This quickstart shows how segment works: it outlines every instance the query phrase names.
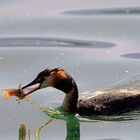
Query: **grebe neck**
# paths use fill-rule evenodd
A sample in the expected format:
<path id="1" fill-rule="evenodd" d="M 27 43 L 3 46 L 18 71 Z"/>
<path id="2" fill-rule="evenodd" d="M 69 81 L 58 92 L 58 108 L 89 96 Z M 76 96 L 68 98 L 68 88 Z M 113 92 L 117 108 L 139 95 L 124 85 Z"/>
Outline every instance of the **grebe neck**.
<path id="1" fill-rule="evenodd" d="M 68 112 L 73 113 L 77 113 L 77 109 L 78 95 L 78 89 L 76 84 L 75 83 L 72 89 L 69 93 L 66 93 L 63 101 L 62 106 L 64 109 L 65 110 Z"/>

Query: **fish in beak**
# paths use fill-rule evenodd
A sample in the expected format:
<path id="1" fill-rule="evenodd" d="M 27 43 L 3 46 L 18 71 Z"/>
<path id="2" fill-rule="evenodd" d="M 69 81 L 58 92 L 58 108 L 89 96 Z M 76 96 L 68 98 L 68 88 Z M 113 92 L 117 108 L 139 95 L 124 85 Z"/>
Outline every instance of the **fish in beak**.
<path id="1" fill-rule="evenodd" d="M 26 96 L 40 89 L 41 85 L 42 85 L 42 81 L 39 81 L 35 79 L 36 80 L 34 80 L 30 83 L 22 87 L 22 91 L 23 90 L 27 88 L 31 87 L 31 89 L 26 92 L 24 92 L 24 96 Z M 32 87 L 32 86 L 33 86 L 34 87 Z"/>

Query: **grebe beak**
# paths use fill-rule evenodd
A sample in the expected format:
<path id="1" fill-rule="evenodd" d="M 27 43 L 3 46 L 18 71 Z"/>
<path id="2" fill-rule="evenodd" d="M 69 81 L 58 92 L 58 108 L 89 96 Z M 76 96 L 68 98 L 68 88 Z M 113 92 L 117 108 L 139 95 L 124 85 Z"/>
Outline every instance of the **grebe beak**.
<path id="1" fill-rule="evenodd" d="M 26 96 L 40 89 L 40 88 L 42 84 L 42 82 L 35 79 L 36 80 L 34 80 L 30 83 L 22 87 L 21 89 L 24 90 L 24 89 L 35 85 L 35 87 L 34 87 L 30 90 L 24 93 L 25 97 Z"/>

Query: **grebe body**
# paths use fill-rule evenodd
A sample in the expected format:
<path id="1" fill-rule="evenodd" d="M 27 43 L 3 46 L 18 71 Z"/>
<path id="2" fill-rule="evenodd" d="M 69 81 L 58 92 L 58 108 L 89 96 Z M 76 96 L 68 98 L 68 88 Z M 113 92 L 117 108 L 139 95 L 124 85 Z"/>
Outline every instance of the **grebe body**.
<path id="1" fill-rule="evenodd" d="M 53 69 L 47 69 L 39 73 L 37 77 L 30 83 L 23 87 L 22 86 L 23 91 L 24 89 L 33 85 L 38 84 L 38 86 L 37 86 L 31 90 L 25 93 L 25 97 L 26 96 L 32 93 L 37 90 L 47 87 L 53 87 L 65 93 L 65 97 L 62 103 L 62 106 L 67 112 L 75 114 L 77 113 L 80 115 L 90 116 L 94 115 L 112 115 L 119 114 L 134 110 L 140 108 L 140 94 L 138 90 L 117 90 L 110 92 L 101 94 L 87 99 L 83 99 L 78 101 L 78 94 L 79 96 L 78 89 L 76 83 L 72 77 L 66 72 L 63 69 L 57 68 Z"/>
<path id="2" fill-rule="evenodd" d="M 78 111 L 80 115 L 88 115 L 86 116 L 95 115 L 114 115 L 128 112 L 140 108 L 140 95 L 137 91 L 134 93 L 130 92 L 132 91 L 127 91 L 127 90 L 124 92 L 120 90 L 117 90 L 119 91 L 108 93 L 104 93 L 100 95 L 97 95 L 94 97 L 89 98 L 84 100 L 80 100 L 78 103 Z"/>

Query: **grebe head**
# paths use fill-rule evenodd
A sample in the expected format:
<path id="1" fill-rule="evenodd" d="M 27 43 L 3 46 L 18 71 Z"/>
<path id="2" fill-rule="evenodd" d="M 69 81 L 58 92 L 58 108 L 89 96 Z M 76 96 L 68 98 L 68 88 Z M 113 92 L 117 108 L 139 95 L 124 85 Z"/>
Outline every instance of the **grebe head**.
<path id="1" fill-rule="evenodd" d="M 24 89 L 28 87 L 30 87 L 34 85 L 38 85 L 36 86 L 26 93 L 24 94 L 26 95 L 30 94 L 36 91 L 37 90 L 48 87 L 53 87 L 62 91 L 66 93 L 67 94 L 72 90 L 75 83 L 71 76 L 62 69 L 58 68 L 54 68 L 56 69 L 46 69 L 38 74 L 36 78 L 30 83 L 26 85 L 23 87 L 21 88 Z"/>

